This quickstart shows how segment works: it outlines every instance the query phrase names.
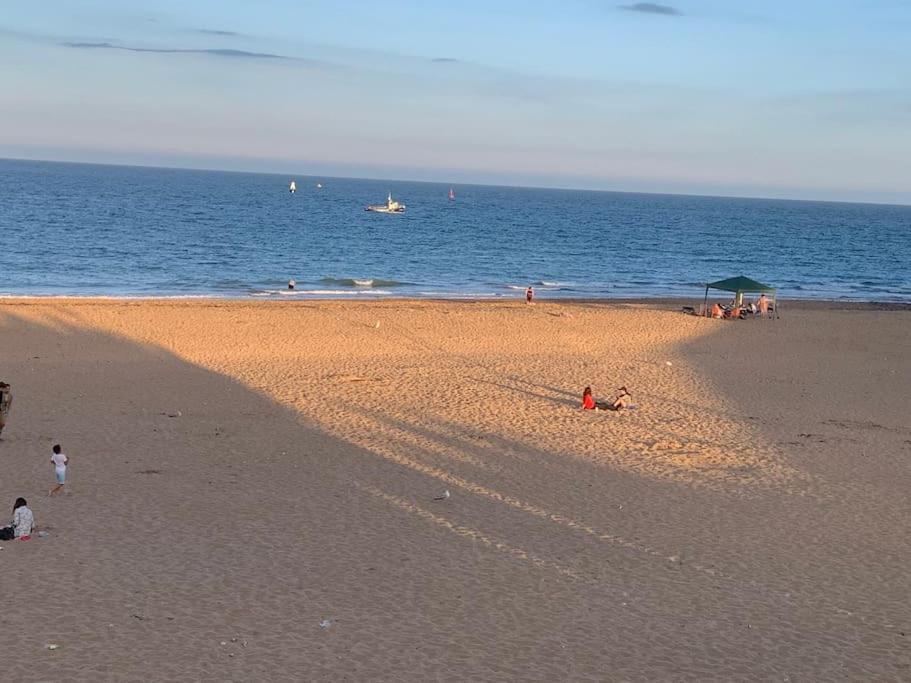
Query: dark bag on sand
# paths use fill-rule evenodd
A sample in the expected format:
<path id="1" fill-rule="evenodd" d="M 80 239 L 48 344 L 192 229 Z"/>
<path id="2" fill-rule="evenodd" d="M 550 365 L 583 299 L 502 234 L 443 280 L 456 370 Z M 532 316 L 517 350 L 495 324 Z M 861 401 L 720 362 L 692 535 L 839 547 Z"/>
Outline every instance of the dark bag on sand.
<path id="1" fill-rule="evenodd" d="M 6 527 L 0 528 L 0 540 L 6 541 L 9 540 L 13 540 L 15 536 L 14 533 L 14 528 L 10 526 L 11 527 Z"/>

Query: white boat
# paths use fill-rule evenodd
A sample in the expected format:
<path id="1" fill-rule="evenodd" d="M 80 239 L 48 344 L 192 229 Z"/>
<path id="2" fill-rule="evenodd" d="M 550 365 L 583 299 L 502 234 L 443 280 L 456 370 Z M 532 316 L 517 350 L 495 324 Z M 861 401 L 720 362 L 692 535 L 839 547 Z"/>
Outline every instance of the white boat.
<path id="1" fill-rule="evenodd" d="M 450 201 L 454 201 L 455 199 L 455 194 L 452 188 L 450 188 L 449 191 L 448 197 Z"/>
<path id="2" fill-rule="evenodd" d="M 369 205 L 365 207 L 366 211 L 381 213 L 404 213 L 406 206 L 392 199 L 390 192 L 384 205 Z"/>
<path id="3" fill-rule="evenodd" d="M 318 182 L 316 185 L 317 190 L 318 189 L 322 189 L 323 185 L 322 184 Z"/>
<path id="4" fill-rule="evenodd" d="M 293 194 L 294 193 L 295 193 L 297 188 L 296 183 L 293 179 L 289 185 L 289 192 Z"/>

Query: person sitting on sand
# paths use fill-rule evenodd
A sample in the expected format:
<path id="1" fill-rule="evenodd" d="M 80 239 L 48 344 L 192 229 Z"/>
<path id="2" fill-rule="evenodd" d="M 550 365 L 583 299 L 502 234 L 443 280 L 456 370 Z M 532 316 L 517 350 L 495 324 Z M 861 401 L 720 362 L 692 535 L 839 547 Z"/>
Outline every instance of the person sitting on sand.
<path id="1" fill-rule="evenodd" d="M 622 386 L 618 391 L 618 395 L 608 407 L 611 410 L 617 411 L 631 407 L 630 406 L 630 402 L 631 396 L 626 387 Z"/>
<path id="2" fill-rule="evenodd" d="M 51 461 L 55 465 L 56 486 L 49 491 L 49 496 L 57 495 L 65 486 L 66 471 L 68 463 L 68 457 L 62 453 L 61 446 L 58 444 L 53 446 L 53 451 Z"/>
<path id="3" fill-rule="evenodd" d="M 13 511 L 13 518 L 11 526 L 0 529 L 0 540 L 10 540 L 14 538 L 20 540 L 29 540 L 34 527 L 34 519 L 32 511 L 27 507 L 27 502 L 24 498 L 20 497 L 15 500 Z"/>
<path id="4" fill-rule="evenodd" d="M 586 386 L 584 389 L 582 399 L 582 409 L 587 410 L 592 410 L 596 409 L 596 403 L 594 399 L 592 394 L 592 390 L 590 386 Z"/>
<path id="5" fill-rule="evenodd" d="M 711 311 L 711 317 L 716 319 L 720 319 L 724 317 L 724 310 L 719 303 L 715 302 L 712 306 Z"/>
<path id="6" fill-rule="evenodd" d="M 618 396 L 612 401 L 596 401 L 593 396 L 591 386 L 586 386 L 583 392 L 582 405 L 583 410 L 610 410 L 617 411 L 629 407 L 629 403 L 630 395 L 625 386 L 618 390 Z"/>

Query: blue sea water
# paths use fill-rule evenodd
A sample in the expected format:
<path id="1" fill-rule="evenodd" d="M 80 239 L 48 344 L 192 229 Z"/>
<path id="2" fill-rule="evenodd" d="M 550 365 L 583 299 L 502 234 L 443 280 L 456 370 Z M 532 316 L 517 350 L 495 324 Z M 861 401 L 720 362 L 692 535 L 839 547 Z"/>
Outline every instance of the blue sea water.
<path id="1" fill-rule="evenodd" d="M 700 283 L 742 274 L 779 287 L 782 297 L 911 302 L 911 207 L 455 185 L 456 201 L 446 198 L 450 186 L 441 184 L 296 176 L 297 194 L 288 193 L 290 177 L 277 175 L 0 160 L 0 295 L 210 296 L 223 297 L 516 297 L 531 283 L 542 297 L 607 298 L 700 295 Z M 365 213 L 364 204 L 384 202 L 388 191 L 409 207 L 403 216 Z M 285 289 L 290 277 L 298 282 L 294 294 Z"/>

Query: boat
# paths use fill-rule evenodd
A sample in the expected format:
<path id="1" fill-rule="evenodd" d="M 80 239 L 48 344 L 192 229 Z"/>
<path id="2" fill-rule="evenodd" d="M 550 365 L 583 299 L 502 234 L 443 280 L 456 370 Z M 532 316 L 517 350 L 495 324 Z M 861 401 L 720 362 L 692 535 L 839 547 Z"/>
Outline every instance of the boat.
<path id="1" fill-rule="evenodd" d="M 448 197 L 450 201 L 454 201 L 455 199 L 455 194 L 452 188 L 449 189 Z"/>
<path id="2" fill-rule="evenodd" d="M 387 197 L 387 202 L 383 205 L 369 205 L 365 207 L 366 211 L 381 213 L 404 213 L 406 206 L 392 199 L 390 191 Z"/>
<path id="3" fill-rule="evenodd" d="M 289 185 L 289 192 L 293 194 L 294 193 L 295 193 L 297 188 L 296 185 L 296 181 L 292 180 Z"/>
<path id="4" fill-rule="evenodd" d="M 316 185 L 317 190 L 318 189 L 322 189 L 323 185 L 322 184 L 318 182 Z"/>

